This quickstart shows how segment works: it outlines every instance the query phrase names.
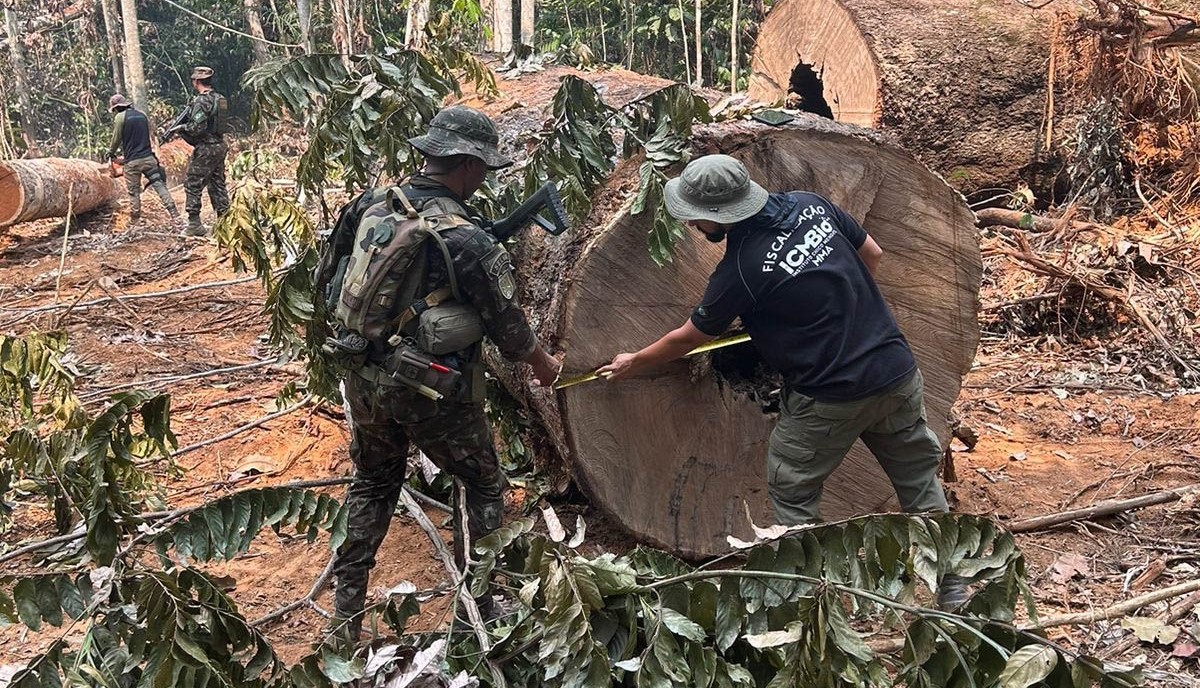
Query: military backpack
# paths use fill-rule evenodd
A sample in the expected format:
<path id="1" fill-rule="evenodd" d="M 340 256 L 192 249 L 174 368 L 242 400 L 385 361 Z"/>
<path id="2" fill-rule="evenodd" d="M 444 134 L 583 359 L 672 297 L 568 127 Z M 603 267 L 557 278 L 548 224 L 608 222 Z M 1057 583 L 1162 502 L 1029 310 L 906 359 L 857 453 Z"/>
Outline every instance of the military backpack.
<path id="1" fill-rule="evenodd" d="M 350 252 L 341 262 L 330 286 L 330 307 L 334 321 L 347 331 L 355 333 L 378 346 L 385 342 L 394 347 L 407 337 L 425 353 L 441 355 L 464 349 L 483 338 L 482 323 L 478 313 L 460 298 L 453 262 L 441 232 L 457 227 L 473 225 L 456 203 L 443 198 L 428 198 L 418 211 L 400 188 L 394 187 L 387 191 L 385 198 L 364 210 L 358 225 Z M 434 241 L 444 259 L 450 284 L 425 295 L 418 294 L 427 275 L 427 244 Z"/>

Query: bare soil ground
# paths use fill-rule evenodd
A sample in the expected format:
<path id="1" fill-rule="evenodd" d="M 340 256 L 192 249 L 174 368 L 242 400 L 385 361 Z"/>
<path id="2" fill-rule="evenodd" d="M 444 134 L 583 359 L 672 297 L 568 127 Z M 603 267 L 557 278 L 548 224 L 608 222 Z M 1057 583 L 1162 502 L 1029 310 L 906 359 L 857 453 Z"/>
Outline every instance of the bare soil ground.
<path id="1" fill-rule="evenodd" d="M 253 280 L 162 296 L 86 306 L 88 301 L 108 295 L 127 297 L 239 279 L 209 241 L 178 237 L 152 199 L 147 199 L 147 227 L 131 228 L 123 211 L 74 222 L 57 296 L 63 221 L 44 221 L 17 226 L 0 235 L 0 331 L 16 333 L 67 328 L 80 375 L 79 392 L 83 397 L 121 383 L 152 383 L 157 379 L 250 363 L 270 356 L 263 348 L 262 289 Z M 1106 376 L 1085 346 L 1051 352 L 1000 339 L 984 342 L 959 405 L 959 415 L 981 438 L 973 451 L 954 451 L 957 481 L 950 484 L 958 509 L 1006 521 L 1196 482 L 1200 458 L 1200 394 L 1141 392 L 1117 372 Z M 1019 537 L 1042 615 L 1094 609 L 1200 575 L 1200 507 L 1187 501 Z M 337 409 L 306 408 L 179 456 L 183 477 L 161 476 L 171 507 L 198 503 L 238 488 L 348 475 L 347 434 Z M 173 397 L 173 425 L 181 448 L 209 440 L 275 411 L 274 397 L 300 370 L 286 364 L 163 384 Z M 211 569 L 235 580 L 232 594 L 248 618 L 256 618 L 304 596 L 330 560 L 326 541 L 281 538 L 267 531 L 244 556 Z M 407 517 L 395 518 L 371 581 L 380 590 L 408 581 L 421 590 L 439 586 L 443 572 L 424 533 Z M 1197 659 L 1182 647 L 1127 644 L 1118 658 L 1151 666 L 1172 677 L 1165 685 L 1197 685 Z M 293 613 L 266 629 L 287 660 L 298 659 L 320 635 L 325 620 L 312 610 Z M 1069 646 L 1100 655 L 1130 632 L 1114 622 L 1055 632 Z M 52 534 L 51 520 L 36 504 L 19 508 L 16 526 L 2 536 L 5 549 Z M 38 651 L 53 636 L 0 628 L 0 663 L 19 661 Z M 624 549 L 632 544 L 583 508 L 595 548 Z M 433 629 L 449 622 L 445 600 L 425 606 L 417 628 Z M 1181 639 L 1200 638 L 1200 623 L 1194 610 L 1180 622 Z M 251 464 L 262 474 L 235 482 L 230 476 Z M 519 491 L 510 505 L 510 518 L 522 510 Z M 1166 603 L 1144 610 L 1146 616 L 1164 613 Z M 18 571 L 27 563 L 12 562 L 0 574 Z M 444 525 L 444 513 L 429 511 L 433 522 Z M 73 308 L 32 312 L 55 303 Z M 328 592 L 317 603 L 329 609 Z"/>

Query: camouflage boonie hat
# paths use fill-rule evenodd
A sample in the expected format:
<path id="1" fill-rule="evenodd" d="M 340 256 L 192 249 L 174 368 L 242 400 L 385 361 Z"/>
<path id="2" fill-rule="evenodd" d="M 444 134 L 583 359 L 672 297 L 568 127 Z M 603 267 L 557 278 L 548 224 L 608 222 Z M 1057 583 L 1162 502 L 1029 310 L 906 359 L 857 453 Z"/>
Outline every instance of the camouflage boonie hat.
<path id="1" fill-rule="evenodd" d="M 424 154 L 435 157 L 447 157 L 457 155 L 468 155 L 481 159 L 490 169 L 499 169 L 511 165 L 513 161 L 500 153 L 498 148 L 499 138 L 495 125 L 490 118 L 481 112 L 465 106 L 454 106 L 442 110 L 432 119 L 427 134 L 409 139 L 411 145 Z"/>
<path id="2" fill-rule="evenodd" d="M 207 79 L 213 77 L 214 73 L 211 67 L 204 66 L 196 66 L 191 73 L 190 79 L 199 80 Z"/>
<path id="3" fill-rule="evenodd" d="M 127 97 L 122 94 L 115 94 L 109 98 L 108 110 L 111 112 L 121 107 L 132 107 L 132 102 Z"/>

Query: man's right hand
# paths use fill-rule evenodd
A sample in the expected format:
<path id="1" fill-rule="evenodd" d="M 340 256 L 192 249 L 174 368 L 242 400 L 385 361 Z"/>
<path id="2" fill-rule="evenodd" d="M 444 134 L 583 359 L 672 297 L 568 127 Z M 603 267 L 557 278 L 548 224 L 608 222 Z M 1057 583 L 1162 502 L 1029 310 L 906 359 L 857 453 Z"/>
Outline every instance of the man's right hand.
<path id="1" fill-rule="evenodd" d="M 558 361 L 541 347 L 539 345 L 525 362 L 531 366 L 534 376 L 534 384 L 538 386 L 549 387 L 553 386 L 558 377 L 561 367 Z"/>

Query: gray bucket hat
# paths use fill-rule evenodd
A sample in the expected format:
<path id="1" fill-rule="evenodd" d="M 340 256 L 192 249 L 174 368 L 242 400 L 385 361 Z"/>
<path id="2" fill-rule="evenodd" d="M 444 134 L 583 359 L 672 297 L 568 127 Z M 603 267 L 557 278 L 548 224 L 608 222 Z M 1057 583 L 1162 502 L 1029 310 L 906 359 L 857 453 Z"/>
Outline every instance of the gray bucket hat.
<path id="1" fill-rule="evenodd" d="M 488 116 L 477 110 L 464 106 L 453 106 L 440 111 L 432 118 L 427 134 L 409 139 L 411 145 L 424 154 L 436 157 L 447 157 L 457 155 L 468 155 L 481 159 L 490 169 L 499 169 L 511 165 L 513 161 L 500 153 L 498 148 L 499 138 L 495 125 Z"/>
<path id="2" fill-rule="evenodd" d="M 750 178 L 747 168 L 739 161 L 727 155 L 715 154 L 695 159 L 687 165 L 680 176 L 667 182 L 664 188 L 664 195 L 667 208 L 672 217 L 682 221 L 707 220 L 722 224 L 732 224 L 753 216 L 765 206 L 769 193 Z"/>

